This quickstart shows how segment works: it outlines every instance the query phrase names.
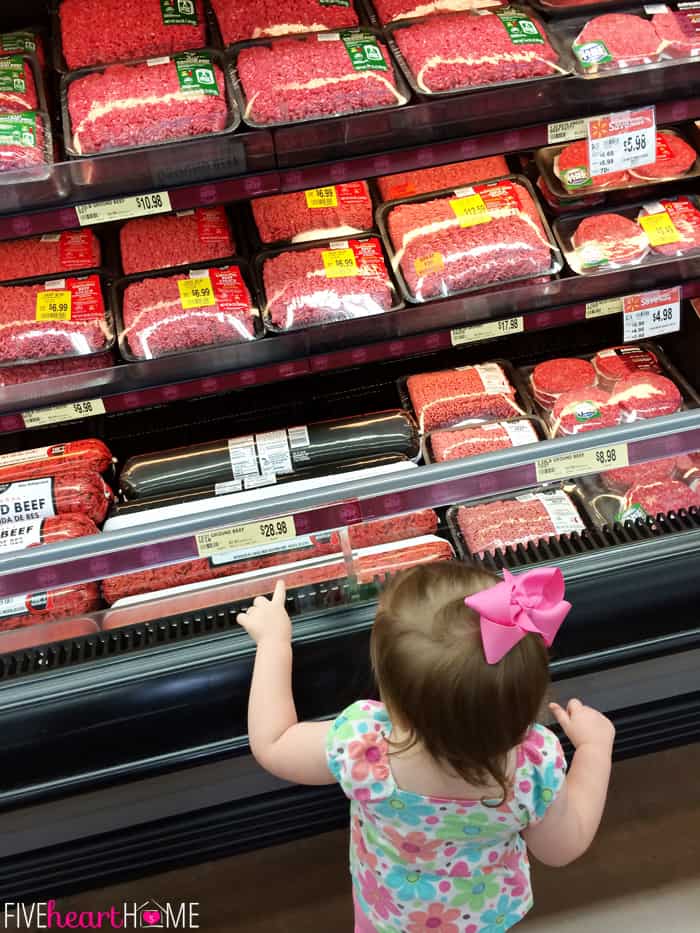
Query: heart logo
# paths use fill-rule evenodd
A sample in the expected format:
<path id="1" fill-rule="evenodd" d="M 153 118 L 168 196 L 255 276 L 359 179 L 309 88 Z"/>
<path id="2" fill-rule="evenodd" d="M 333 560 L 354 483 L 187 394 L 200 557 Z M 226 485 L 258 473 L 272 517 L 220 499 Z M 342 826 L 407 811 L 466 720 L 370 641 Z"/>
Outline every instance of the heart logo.
<path id="1" fill-rule="evenodd" d="M 156 910 L 147 910 L 142 913 L 142 918 L 144 923 L 150 926 L 159 923 L 161 916 L 160 911 Z"/>

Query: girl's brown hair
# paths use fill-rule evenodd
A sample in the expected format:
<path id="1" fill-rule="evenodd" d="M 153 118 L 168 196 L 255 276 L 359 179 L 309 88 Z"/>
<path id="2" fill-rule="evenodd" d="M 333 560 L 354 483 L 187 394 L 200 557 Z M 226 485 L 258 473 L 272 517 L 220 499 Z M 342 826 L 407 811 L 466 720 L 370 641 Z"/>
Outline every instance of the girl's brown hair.
<path id="1" fill-rule="evenodd" d="M 417 566 L 394 576 L 382 593 L 371 638 L 372 664 L 382 698 L 392 716 L 410 733 L 405 743 L 393 747 L 403 752 L 420 742 L 434 759 L 448 767 L 472 785 L 500 785 L 505 799 L 509 792 L 508 753 L 519 744 L 539 713 L 549 686 L 548 653 L 541 637 L 528 633 L 499 663 L 489 666 L 484 657 L 478 615 L 464 603 L 464 598 L 501 582 L 498 576 L 454 561 Z"/>

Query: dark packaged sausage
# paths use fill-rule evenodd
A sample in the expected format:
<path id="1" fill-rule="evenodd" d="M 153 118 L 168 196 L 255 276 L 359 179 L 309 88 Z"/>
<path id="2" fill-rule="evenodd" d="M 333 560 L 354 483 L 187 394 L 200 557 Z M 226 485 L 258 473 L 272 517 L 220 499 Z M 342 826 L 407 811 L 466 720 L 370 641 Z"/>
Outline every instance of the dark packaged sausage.
<path id="1" fill-rule="evenodd" d="M 110 451 L 102 441 L 93 438 L 0 455 L 0 482 L 5 482 L 40 477 L 57 475 L 78 470 L 103 473 L 109 468 L 113 461 Z"/>
<path id="2" fill-rule="evenodd" d="M 365 416 L 331 420 L 187 447 L 131 458 L 126 464 L 120 476 L 121 488 L 127 498 L 151 497 L 236 480 L 259 480 L 261 485 L 266 485 L 265 479 L 296 474 L 297 469 L 340 462 L 355 458 L 389 454 L 402 454 L 410 458 L 416 457 L 420 449 L 416 425 L 406 412 L 392 410 Z"/>
<path id="3" fill-rule="evenodd" d="M 99 473 L 77 470 L 49 476 L 0 483 L 0 525 L 17 522 L 35 520 L 70 513 L 83 514 L 97 524 L 103 521 L 114 495 Z"/>

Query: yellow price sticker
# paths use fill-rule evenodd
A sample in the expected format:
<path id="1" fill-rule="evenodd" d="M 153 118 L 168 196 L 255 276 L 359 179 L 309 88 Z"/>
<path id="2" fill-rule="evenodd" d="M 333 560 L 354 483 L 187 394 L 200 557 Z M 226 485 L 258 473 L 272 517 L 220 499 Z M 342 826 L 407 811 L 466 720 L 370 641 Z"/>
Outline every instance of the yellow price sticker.
<path id="1" fill-rule="evenodd" d="M 417 275 L 423 275 L 432 272 L 440 271 L 444 269 L 444 260 L 442 254 L 438 252 L 435 252 L 427 257 L 414 260 L 414 265 Z"/>
<path id="2" fill-rule="evenodd" d="M 450 200 L 450 205 L 461 227 L 465 228 L 490 222 L 492 219 L 481 196 L 477 193 L 463 197 Z"/>
<path id="3" fill-rule="evenodd" d="M 72 299 L 70 290 L 47 290 L 49 291 L 38 292 L 36 300 L 36 321 L 71 321 Z"/>
<path id="4" fill-rule="evenodd" d="M 308 208 L 313 209 L 337 207 L 338 205 L 337 191 L 335 185 L 326 187 L 311 189 L 305 192 L 306 203 Z"/>
<path id="5" fill-rule="evenodd" d="M 359 270 L 354 252 L 350 247 L 344 249 L 326 250 L 322 251 L 322 257 L 326 278 L 335 278 L 350 277 L 359 275 Z"/>
<path id="6" fill-rule="evenodd" d="M 200 557 L 205 558 L 213 557 L 240 549 L 286 541 L 297 537 L 293 515 L 227 527 L 208 532 L 204 532 L 196 535 L 197 550 Z"/>
<path id="7" fill-rule="evenodd" d="M 609 315 L 623 312 L 623 298 L 614 298 L 612 299 L 607 299 L 586 303 L 585 314 L 585 319 L 593 319 Z"/>
<path id="8" fill-rule="evenodd" d="M 587 474 L 598 473 L 629 466 L 628 449 L 627 444 L 613 444 L 539 459 L 535 462 L 537 482 L 554 481 Z"/>
<path id="9" fill-rule="evenodd" d="M 676 243 L 681 241 L 681 237 L 671 218 L 667 212 L 663 212 L 645 215 L 639 217 L 639 222 L 652 246 L 661 246 Z"/>
<path id="10" fill-rule="evenodd" d="M 216 301 L 210 277 L 206 276 L 197 278 L 177 280 L 180 294 L 180 301 L 183 309 L 187 310 L 196 308 L 212 306 L 216 304 Z"/>

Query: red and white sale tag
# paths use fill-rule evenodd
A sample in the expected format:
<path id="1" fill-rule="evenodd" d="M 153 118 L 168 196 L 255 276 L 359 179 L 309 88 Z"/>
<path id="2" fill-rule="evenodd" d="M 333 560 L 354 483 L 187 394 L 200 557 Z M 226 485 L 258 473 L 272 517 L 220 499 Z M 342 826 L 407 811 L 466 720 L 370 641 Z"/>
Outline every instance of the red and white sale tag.
<path id="1" fill-rule="evenodd" d="M 625 343 L 642 339 L 657 337 L 664 334 L 680 331 L 680 314 L 681 292 L 680 286 L 674 288 L 657 290 L 625 297 L 623 301 L 623 338 Z"/>
<path id="2" fill-rule="evenodd" d="M 593 117 L 588 120 L 588 141 L 589 173 L 591 177 L 603 176 L 615 172 L 624 171 L 656 162 L 656 139 L 655 106 L 650 106 L 639 110 L 631 110 L 599 117 Z"/>

